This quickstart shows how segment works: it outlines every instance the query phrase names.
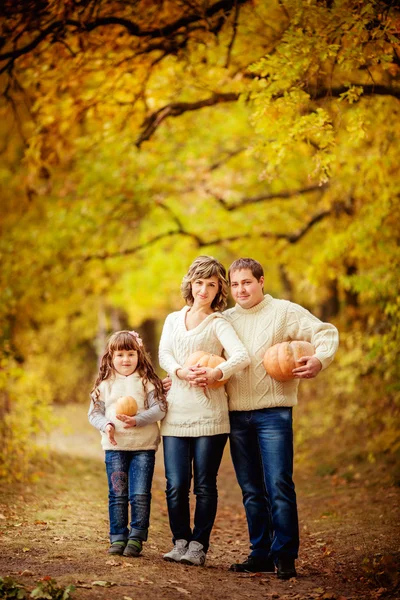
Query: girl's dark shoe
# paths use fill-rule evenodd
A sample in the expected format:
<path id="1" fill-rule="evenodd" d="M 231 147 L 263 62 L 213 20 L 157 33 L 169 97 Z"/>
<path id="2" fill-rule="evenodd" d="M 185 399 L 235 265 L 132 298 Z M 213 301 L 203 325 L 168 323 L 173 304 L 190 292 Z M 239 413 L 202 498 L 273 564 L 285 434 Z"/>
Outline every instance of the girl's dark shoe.
<path id="1" fill-rule="evenodd" d="M 124 541 L 114 541 L 109 548 L 108 553 L 114 555 L 122 555 L 126 546 L 126 542 Z"/>
<path id="2" fill-rule="evenodd" d="M 250 572 L 255 573 L 260 572 L 275 573 L 275 568 L 274 561 L 269 558 L 262 558 L 250 556 L 242 563 L 234 563 L 229 567 L 229 571 L 240 572 Z"/>
<path id="3" fill-rule="evenodd" d="M 129 540 L 123 552 L 123 556 L 128 557 L 136 557 L 140 555 L 142 548 L 142 544 L 141 540 L 133 539 Z"/>
<path id="4" fill-rule="evenodd" d="M 277 574 L 278 578 L 283 579 L 289 579 L 297 576 L 295 568 L 295 560 L 290 557 L 282 557 L 277 559 Z"/>

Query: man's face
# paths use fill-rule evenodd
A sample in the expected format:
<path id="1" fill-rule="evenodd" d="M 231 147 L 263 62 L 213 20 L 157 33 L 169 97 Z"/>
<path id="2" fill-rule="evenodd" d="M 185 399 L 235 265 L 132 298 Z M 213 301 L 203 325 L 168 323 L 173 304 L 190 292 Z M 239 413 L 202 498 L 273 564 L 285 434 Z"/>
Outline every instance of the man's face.
<path id="1" fill-rule="evenodd" d="M 231 294 L 235 302 L 245 309 L 251 308 L 261 302 L 264 298 L 263 288 L 264 280 L 263 276 L 258 280 L 255 278 L 250 269 L 242 269 L 231 272 L 230 277 Z"/>

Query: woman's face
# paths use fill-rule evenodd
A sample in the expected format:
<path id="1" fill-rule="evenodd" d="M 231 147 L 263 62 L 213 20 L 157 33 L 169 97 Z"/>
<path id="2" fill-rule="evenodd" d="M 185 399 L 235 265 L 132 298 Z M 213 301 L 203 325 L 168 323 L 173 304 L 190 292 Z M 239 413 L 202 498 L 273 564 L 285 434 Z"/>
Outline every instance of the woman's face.
<path id="1" fill-rule="evenodd" d="M 219 281 L 217 276 L 213 276 L 209 278 L 198 278 L 194 279 L 191 283 L 191 289 L 194 301 L 193 306 L 200 307 L 210 307 L 212 303 L 217 295 L 219 291 Z"/>

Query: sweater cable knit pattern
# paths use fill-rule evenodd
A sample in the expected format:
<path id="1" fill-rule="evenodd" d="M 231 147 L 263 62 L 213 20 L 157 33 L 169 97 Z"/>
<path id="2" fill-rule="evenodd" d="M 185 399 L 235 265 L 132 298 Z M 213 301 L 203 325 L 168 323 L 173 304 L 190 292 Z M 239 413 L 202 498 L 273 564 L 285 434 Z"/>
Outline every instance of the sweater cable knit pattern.
<path id="1" fill-rule="evenodd" d="M 218 312 L 209 315 L 195 328 L 187 330 L 185 323 L 186 312 L 190 309 L 186 306 L 180 311 L 172 313 L 166 319 L 161 337 L 159 351 L 159 361 L 162 368 L 171 376 L 172 385 L 167 397 L 168 403 L 168 412 L 162 423 L 161 435 L 184 437 L 194 437 L 226 433 L 230 431 L 227 397 L 224 386 L 217 389 L 206 389 L 193 387 L 187 382 L 178 378 L 176 374 L 177 370 L 182 368 L 189 356 L 193 353 L 200 350 L 220 356 L 224 353 L 227 360 L 218 367 L 223 373 L 223 379 L 227 379 L 234 373 L 251 363 L 246 349 L 227 320 Z"/>
<path id="2" fill-rule="evenodd" d="M 231 377 L 227 385 L 230 410 L 250 410 L 282 406 L 293 406 L 297 404 L 298 379 L 285 382 L 277 382 L 266 373 L 263 364 L 263 358 L 267 349 L 274 344 L 291 340 L 303 340 L 312 343 L 315 349 L 315 355 L 320 361 L 324 370 L 333 359 L 338 346 L 338 331 L 333 325 L 323 322 L 299 305 L 285 300 L 277 300 L 266 294 L 263 301 L 248 310 L 237 306 L 224 312 L 224 316 L 229 320 L 250 354 L 251 362 L 249 367 Z"/>

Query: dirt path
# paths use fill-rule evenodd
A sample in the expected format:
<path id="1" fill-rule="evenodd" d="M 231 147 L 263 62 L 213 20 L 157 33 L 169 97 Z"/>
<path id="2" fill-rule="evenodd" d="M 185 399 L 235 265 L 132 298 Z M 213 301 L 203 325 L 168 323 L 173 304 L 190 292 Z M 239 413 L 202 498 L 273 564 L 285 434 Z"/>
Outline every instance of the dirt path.
<path id="1" fill-rule="evenodd" d="M 202 569 L 164 562 L 161 557 L 171 544 L 164 493 L 165 483 L 160 452 L 158 456 L 153 491 L 152 517 L 150 535 L 142 556 L 138 559 L 112 558 L 108 554 L 107 490 L 98 433 L 87 425 L 84 408 L 68 408 L 68 419 L 74 426 L 73 433 L 57 432 L 50 440 L 54 458 L 37 483 L 29 486 L 5 487 L 0 488 L 0 576 L 8 575 L 32 589 L 37 580 L 50 575 L 62 587 L 72 583 L 77 587 L 72 597 L 76 599 L 135 600 L 194 598 L 229 599 L 257 598 L 289 600 L 316 599 L 328 600 L 398 598 L 400 594 L 396 561 L 399 556 L 399 487 L 389 487 L 386 481 L 377 482 L 373 470 L 356 473 L 352 481 L 335 477 L 308 476 L 301 472 L 296 474 L 301 530 L 301 554 L 298 563 L 298 577 L 286 582 L 280 581 L 273 575 L 230 574 L 227 570 L 231 562 L 246 558 L 248 551 L 247 530 L 239 491 L 227 451 L 219 475 L 219 509 L 206 568 Z M 108 582 L 108 587 L 93 585 L 95 581 Z"/>

